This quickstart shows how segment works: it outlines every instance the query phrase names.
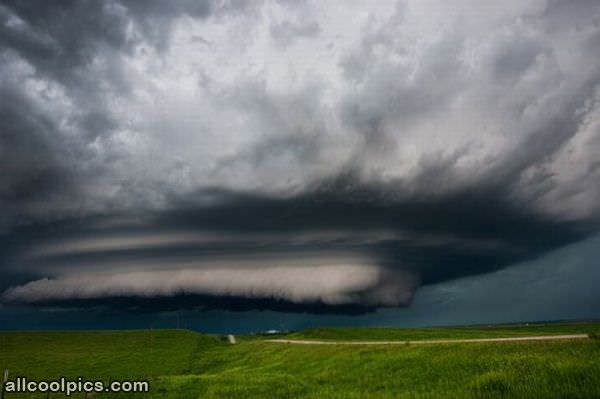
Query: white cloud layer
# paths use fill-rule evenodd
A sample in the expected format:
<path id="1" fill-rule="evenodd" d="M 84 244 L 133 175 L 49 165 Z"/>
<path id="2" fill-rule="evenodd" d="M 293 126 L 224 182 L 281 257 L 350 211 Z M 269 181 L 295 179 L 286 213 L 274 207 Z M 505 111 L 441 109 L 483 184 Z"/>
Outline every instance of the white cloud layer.
<path id="1" fill-rule="evenodd" d="M 383 271 L 380 267 L 369 265 L 334 265 L 330 266 L 303 266 L 236 268 L 213 268 L 119 272 L 113 274 L 101 273 L 80 273 L 33 281 L 6 290 L 1 297 L 3 301 L 25 303 L 129 297 L 156 298 L 183 295 L 206 295 L 222 297 L 242 297 L 250 299 L 267 299 L 282 300 L 297 304 L 310 303 L 320 303 L 331 305 L 361 304 L 375 306 L 392 306 L 405 305 L 409 302 L 418 283 L 416 277 L 410 273 L 402 271 Z"/>

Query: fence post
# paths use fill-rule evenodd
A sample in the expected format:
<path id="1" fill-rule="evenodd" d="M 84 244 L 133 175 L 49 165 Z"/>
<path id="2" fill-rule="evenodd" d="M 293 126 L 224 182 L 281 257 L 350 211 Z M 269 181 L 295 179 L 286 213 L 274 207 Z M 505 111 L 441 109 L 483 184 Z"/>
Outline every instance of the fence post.
<path id="1" fill-rule="evenodd" d="M 1 382 L 0 389 L 0 399 L 4 399 L 4 394 L 5 390 L 4 390 L 6 382 L 8 381 L 9 371 L 8 369 L 5 369 L 3 375 L 2 384 Z"/>

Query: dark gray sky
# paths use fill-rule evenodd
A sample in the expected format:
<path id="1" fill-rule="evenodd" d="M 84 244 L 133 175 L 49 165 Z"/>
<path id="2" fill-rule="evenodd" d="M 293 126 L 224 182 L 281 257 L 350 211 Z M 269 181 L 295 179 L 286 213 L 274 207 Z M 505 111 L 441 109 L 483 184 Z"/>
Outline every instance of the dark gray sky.
<path id="1" fill-rule="evenodd" d="M 359 323 L 392 310 L 418 321 L 428 300 L 439 305 L 451 291 L 457 321 L 503 308 L 502 301 L 477 301 L 478 292 L 518 293 L 513 318 L 553 318 L 529 304 L 539 303 L 543 291 L 528 290 L 527 281 L 561 281 L 567 287 L 554 293 L 556 317 L 565 318 L 586 296 L 582 288 L 593 274 L 591 259 L 600 217 L 600 5 L 597 1 L 380 1 L 376 2 L 258 1 L 4 1 L 0 1 L 0 294 L 0 316 L 21 310 L 34 324 L 52 309 L 109 309 L 141 314 L 204 309 L 207 313 L 235 310 L 341 315 Z M 574 249 L 577 266 L 550 267 L 566 247 Z"/>

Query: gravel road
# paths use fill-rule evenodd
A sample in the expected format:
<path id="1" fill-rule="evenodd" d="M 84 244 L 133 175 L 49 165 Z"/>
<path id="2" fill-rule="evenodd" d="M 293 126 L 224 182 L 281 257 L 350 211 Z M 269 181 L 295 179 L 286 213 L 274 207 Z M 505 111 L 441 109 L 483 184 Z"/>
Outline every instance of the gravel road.
<path id="1" fill-rule="evenodd" d="M 264 342 L 293 344 L 306 345 L 390 345 L 423 344 L 465 343 L 505 342 L 526 341 L 566 340 L 585 339 L 589 339 L 588 334 L 571 334 L 567 335 L 556 335 L 534 336 L 510 337 L 488 338 L 464 339 L 449 339 L 427 340 L 397 341 L 333 341 L 311 340 L 268 339 Z"/>

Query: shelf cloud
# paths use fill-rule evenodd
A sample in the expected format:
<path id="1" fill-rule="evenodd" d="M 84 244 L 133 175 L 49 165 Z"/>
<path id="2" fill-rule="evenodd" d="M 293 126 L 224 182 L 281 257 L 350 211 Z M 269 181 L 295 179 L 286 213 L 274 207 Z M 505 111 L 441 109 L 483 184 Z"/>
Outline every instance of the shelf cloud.
<path id="1" fill-rule="evenodd" d="M 22 302 L 26 303 L 71 301 L 121 297 L 137 297 L 146 298 L 183 296 L 216 296 L 233 298 L 264 299 L 288 302 L 292 304 L 319 303 L 328 306 L 361 304 L 365 306 L 392 306 L 407 305 L 416 284 L 415 276 L 399 271 L 384 273 L 378 267 L 351 265 L 289 267 L 284 265 L 282 267 L 264 268 L 256 267 L 248 269 L 232 267 L 142 271 L 111 274 L 81 274 L 33 281 L 7 290 L 3 295 L 3 299 L 9 302 Z"/>
<path id="2" fill-rule="evenodd" d="M 171 298 L 174 306 L 289 309 L 296 311 L 366 311 L 382 306 L 409 306 L 417 287 L 490 272 L 532 259 L 598 232 L 600 209 L 600 5 L 597 1 L 514 0 L 491 5 L 478 2 L 395 1 L 327 3 L 312 1 L 124 1 L 47 1 L 40 3 L 9 0 L 0 3 L 0 271 L 7 277 L 0 283 L 1 301 L 43 306 L 62 304 L 151 307 Z"/>

